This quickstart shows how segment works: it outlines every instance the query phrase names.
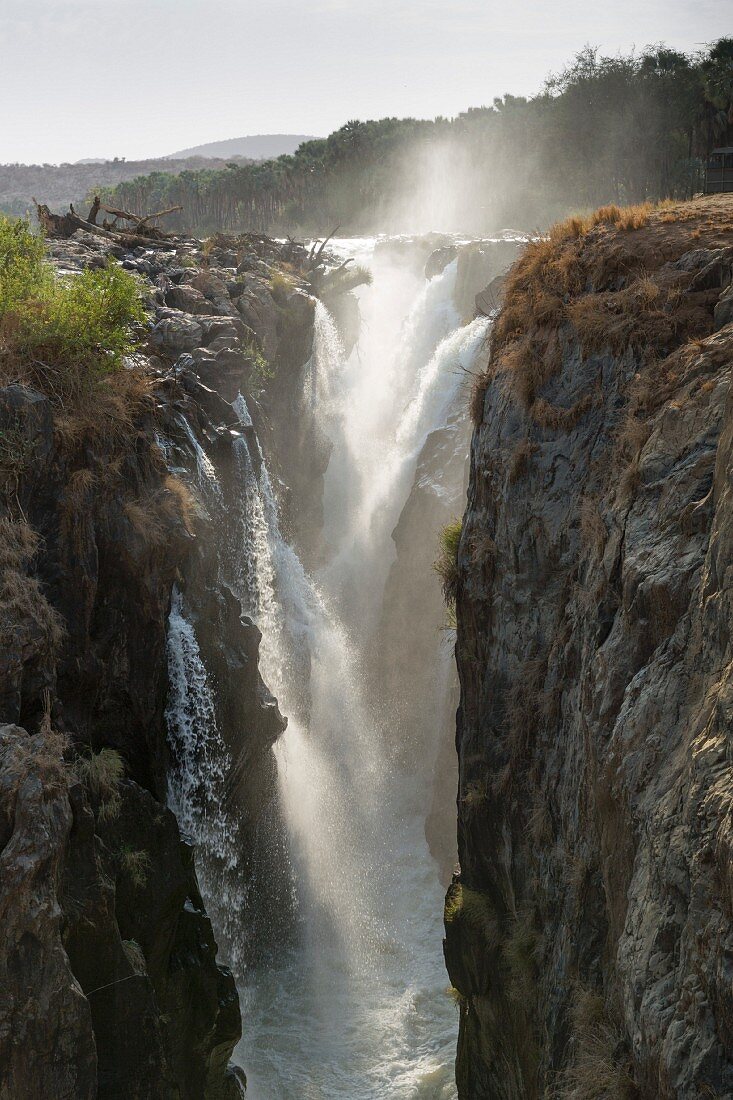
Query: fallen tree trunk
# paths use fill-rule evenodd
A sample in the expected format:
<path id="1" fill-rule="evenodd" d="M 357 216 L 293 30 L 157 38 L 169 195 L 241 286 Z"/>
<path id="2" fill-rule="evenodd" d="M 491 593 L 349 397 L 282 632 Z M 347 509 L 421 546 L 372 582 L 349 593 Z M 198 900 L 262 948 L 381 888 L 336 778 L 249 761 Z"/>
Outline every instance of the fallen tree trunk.
<path id="1" fill-rule="evenodd" d="M 82 219 L 71 205 L 68 213 L 61 215 L 52 213 L 47 205 L 38 203 L 33 197 L 39 223 L 45 235 L 51 238 L 67 239 L 80 229 L 112 241 L 126 248 L 149 247 L 154 243 L 157 247 L 173 249 L 177 247 L 175 240 L 157 230 L 154 232 L 140 233 L 125 231 L 116 231 L 98 226 L 93 222 Z"/>

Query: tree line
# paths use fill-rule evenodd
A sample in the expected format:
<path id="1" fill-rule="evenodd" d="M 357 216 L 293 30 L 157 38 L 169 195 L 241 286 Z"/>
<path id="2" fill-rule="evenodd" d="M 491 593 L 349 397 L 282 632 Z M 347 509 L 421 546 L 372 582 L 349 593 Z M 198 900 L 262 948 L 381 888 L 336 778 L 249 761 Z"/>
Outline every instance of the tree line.
<path id="1" fill-rule="evenodd" d="M 350 121 L 326 138 L 304 142 L 294 154 L 268 161 L 169 174 L 157 172 L 121 183 L 105 193 L 110 204 L 137 212 L 182 204 L 175 228 L 201 234 L 217 231 L 319 232 L 338 223 L 343 233 L 435 228 L 476 233 L 511 227 L 534 230 L 573 210 L 614 202 L 621 204 L 670 197 L 687 198 L 702 188 L 705 159 L 712 148 L 733 143 L 733 38 L 723 38 L 694 55 L 657 46 L 626 56 L 606 57 L 588 46 L 563 71 L 548 78 L 539 94 L 530 98 L 506 95 L 489 106 L 469 110 L 453 118 Z"/>

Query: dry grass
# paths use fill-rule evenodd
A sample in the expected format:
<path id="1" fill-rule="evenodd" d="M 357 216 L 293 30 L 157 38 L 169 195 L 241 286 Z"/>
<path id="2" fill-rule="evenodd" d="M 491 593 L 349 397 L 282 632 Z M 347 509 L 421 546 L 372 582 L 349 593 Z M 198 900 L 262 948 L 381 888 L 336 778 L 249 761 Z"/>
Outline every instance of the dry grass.
<path id="1" fill-rule="evenodd" d="M 122 940 L 122 947 L 126 957 L 134 973 L 140 975 L 144 975 L 147 971 L 147 967 L 145 957 L 142 949 L 139 943 L 133 939 L 128 940 Z"/>
<path id="2" fill-rule="evenodd" d="M 171 494 L 174 505 L 175 514 L 181 519 L 187 531 L 192 534 L 194 517 L 199 513 L 196 499 L 188 486 L 180 479 L 168 473 L 164 478 L 164 487 L 167 493 Z"/>
<path id="3" fill-rule="evenodd" d="M 621 1030 L 609 1021 L 602 996 L 598 992 L 576 987 L 570 1012 L 572 1031 L 573 1060 L 562 1076 L 562 1082 L 555 1094 L 556 1100 L 633 1100 L 640 1095 L 633 1079 L 625 1038 Z"/>
<path id="4" fill-rule="evenodd" d="M 487 532 L 477 531 L 471 534 L 469 542 L 469 555 L 472 565 L 480 568 L 494 562 L 497 552 L 497 545 L 493 538 Z"/>
<path id="5" fill-rule="evenodd" d="M 69 779 L 64 757 L 68 744 L 66 736 L 43 722 L 41 728 L 37 734 L 25 737 L 19 742 L 14 743 L 18 752 L 23 775 L 30 775 L 42 781 L 44 792 L 47 796 L 61 794 L 67 791 Z"/>
<path id="6" fill-rule="evenodd" d="M 48 602 L 37 579 L 29 574 L 39 546 L 39 537 L 27 523 L 5 517 L 0 520 L 0 645 L 6 650 L 12 650 L 19 645 L 28 627 L 39 635 L 40 648 L 45 648 L 51 658 L 57 654 L 63 641 L 64 631 L 61 618 Z"/>
<path id="7" fill-rule="evenodd" d="M 460 882 L 451 885 L 446 896 L 444 919 L 446 926 L 458 921 L 481 938 L 487 950 L 493 950 L 497 947 L 499 939 L 499 931 L 497 918 L 489 896 L 485 893 L 471 888 Z"/>
<path id="8" fill-rule="evenodd" d="M 501 957 L 507 972 L 507 994 L 510 1000 L 518 1004 L 522 1005 L 535 995 L 540 939 L 535 926 L 533 912 L 528 909 L 518 912 L 512 920 L 508 935 L 501 942 Z"/>
<path id="9" fill-rule="evenodd" d="M 483 422 L 483 417 L 486 393 L 492 378 L 491 373 L 488 368 L 475 375 L 472 381 L 468 409 L 471 421 L 476 428 Z"/>
<path id="10" fill-rule="evenodd" d="M 552 819 L 547 798 L 537 789 L 534 794 L 529 815 L 527 821 L 527 826 L 531 837 L 537 847 L 544 847 L 552 841 Z"/>
<path id="11" fill-rule="evenodd" d="M 531 458 L 538 451 L 538 445 L 526 438 L 518 444 L 513 453 L 508 476 L 509 484 L 514 485 L 527 474 Z"/>
<path id="12" fill-rule="evenodd" d="M 648 269 L 650 265 L 656 270 L 664 263 L 647 238 L 657 227 L 681 220 L 685 216 L 681 205 L 647 203 L 629 207 L 605 206 L 587 216 L 576 216 L 556 225 L 544 236 L 531 242 L 510 271 L 505 284 L 504 305 L 492 329 L 490 367 L 475 380 L 470 410 L 475 424 L 481 423 L 486 389 L 493 378 L 501 377 L 514 401 L 529 411 L 542 396 L 540 391 L 562 367 L 563 341 L 577 339 L 585 356 L 609 348 L 615 355 L 630 347 L 646 355 L 667 355 L 692 316 L 679 317 L 680 287 L 655 277 Z M 560 430 L 571 428 L 576 421 L 538 405 L 535 415 Z"/>
<path id="13" fill-rule="evenodd" d="M 446 994 L 450 999 L 458 1010 L 465 1006 L 467 999 L 455 986 L 449 986 L 446 990 Z"/>
<path id="14" fill-rule="evenodd" d="M 513 772 L 526 763 L 529 757 L 532 735 L 542 711 L 544 700 L 543 686 L 547 673 L 547 664 L 545 658 L 530 658 L 525 661 L 517 673 L 508 694 L 506 709 L 506 738 L 505 742 L 510 766 Z"/>
<path id="15" fill-rule="evenodd" d="M 126 501 L 124 505 L 124 511 L 127 519 L 132 529 L 145 545 L 153 547 L 162 545 L 165 541 L 167 533 L 159 501 L 154 494 L 146 498 Z"/>
<path id="16" fill-rule="evenodd" d="M 462 797 L 461 801 L 466 808 L 472 810 L 478 808 L 487 803 L 490 793 L 490 785 L 486 779 L 472 781 L 468 784 Z"/>
<path id="17" fill-rule="evenodd" d="M 608 538 L 608 534 L 605 523 L 599 511 L 599 503 L 597 499 L 589 496 L 584 496 L 581 500 L 579 508 L 579 522 L 581 538 L 583 545 L 598 557 L 602 555 Z"/>
<path id="18" fill-rule="evenodd" d="M 97 813 L 101 820 L 106 821 L 114 819 L 118 814 L 121 804 L 119 789 L 125 773 L 125 763 L 119 752 L 109 747 L 103 747 L 100 752 L 78 757 L 75 763 L 76 774 L 87 787 L 97 808 Z"/>
<path id="19" fill-rule="evenodd" d="M 59 517 L 63 544 L 72 544 L 77 554 L 81 557 L 84 534 L 86 527 L 85 520 L 90 519 L 92 514 L 91 501 L 91 494 L 97 482 L 97 476 L 89 467 L 83 467 L 73 472 L 69 478 L 62 496 L 59 511 Z"/>
<path id="20" fill-rule="evenodd" d="M 129 450 L 136 441 L 141 421 L 146 417 L 155 418 L 156 404 L 154 393 L 154 379 L 148 375 L 145 364 L 139 363 L 120 370 L 98 382 L 93 393 L 80 395 L 74 403 L 61 406 L 55 410 L 54 433 L 56 444 L 65 455 L 72 456 L 93 445 L 102 448 L 111 459 L 116 452 Z"/>
<path id="21" fill-rule="evenodd" d="M 529 411 L 532 418 L 539 426 L 547 429 L 568 432 L 574 428 L 583 416 L 593 406 L 593 398 L 591 394 L 586 394 L 569 408 L 564 408 L 550 404 L 543 397 L 535 398 Z"/>
<path id="22" fill-rule="evenodd" d="M 121 870 L 136 890 L 142 889 L 146 885 L 151 864 L 150 854 L 142 850 L 135 850 L 128 846 L 123 846 L 118 855 L 118 861 Z"/>
<path id="23" fill-rule="evenodd" d="M 643 448 L 649 437 L 651 429 L 649 425 L 643 421 L 633 412 L 629 411 L 622 422 L 617 438 L 617 451 L 622 458 L 628 460 L 636 457 Z"/>

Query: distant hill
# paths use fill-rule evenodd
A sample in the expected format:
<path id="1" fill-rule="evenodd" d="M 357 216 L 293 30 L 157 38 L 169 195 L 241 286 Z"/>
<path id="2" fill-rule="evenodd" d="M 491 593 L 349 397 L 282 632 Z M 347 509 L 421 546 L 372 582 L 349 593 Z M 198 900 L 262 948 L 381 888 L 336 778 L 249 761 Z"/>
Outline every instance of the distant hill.
<path id="1" fill-rule="evenodd" d="M 181 155 L 180 159 L 162 158 L 134 161 L 89 159 L 72 164 L 42 165 L 0 164 L 0 212 L 22 217 L 32 206 L 32 195 L 56 211 L 66 209 L 72 202 L 82 209 L 89 193 L 99 188 L 115 186 L 127 180 L 157 172 L 176 174 L 184 170 L 223 169 L 229 160 L 240 159 L 232 155 L 225 159 Z"/>
<path id="2" fill-rule="evenodd" d="M 312 135 L 271 134 L 269 135 L 252 135 L 204 144 L 169 154 L 166 159 L 180 159 L 197 156 L 211 158 L 245 157 L 254 160 L 275 158 L 281 155 L 294 153 L 298 146 L 305 141 L 313 140 Z"/>

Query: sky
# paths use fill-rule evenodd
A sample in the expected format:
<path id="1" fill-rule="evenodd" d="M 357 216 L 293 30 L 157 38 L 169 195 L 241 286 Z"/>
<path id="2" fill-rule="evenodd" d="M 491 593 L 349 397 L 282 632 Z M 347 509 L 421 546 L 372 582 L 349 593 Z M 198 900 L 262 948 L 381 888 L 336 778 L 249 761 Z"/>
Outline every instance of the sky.
<path id="1" fill-rule="evenodd" d="M 0 0 L 0 162 L 56 163 L 90 157 L 138 159 L 170 153 L 188 146 L 256 133 L 326 134 L 353 118 L 452 116 L 471 106 L 484 106 L 503 93 L 530 95 L 539 90 L 548 73 L 559 70 L 587 43 L 610 55 L 662 41 L 676 49 L 693 50 L 723 35 L 733 35 L 732 0 L 621 0 L 599 4 L 590 0 L 137 0 Z"/>

